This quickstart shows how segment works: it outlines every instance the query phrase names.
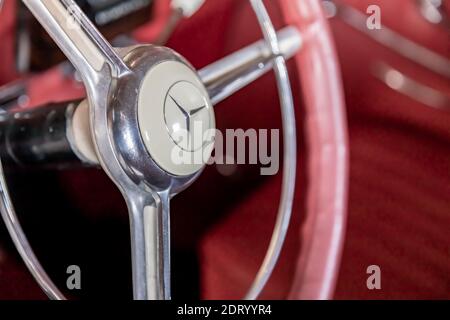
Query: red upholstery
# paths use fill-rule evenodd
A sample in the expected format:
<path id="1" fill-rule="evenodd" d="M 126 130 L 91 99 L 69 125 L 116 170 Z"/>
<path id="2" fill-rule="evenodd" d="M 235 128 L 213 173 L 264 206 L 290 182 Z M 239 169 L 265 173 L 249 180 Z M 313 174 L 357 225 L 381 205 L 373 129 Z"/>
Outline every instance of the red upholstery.
<path id="1" fill-rule="evenodd" d="M 415 299 L 450 298 L 450 238 L 448 230 L 450 219 L 450 174 L 449 165 L 450 114 L 421 104 L 391 90 L 370 75 L 372 64 L 381 59 L 410 76 L 431 87 L 450 93 L 450 82 L 402 58 L 377 44 L 335 19 L 332 24 L 339 51 L 347 102 L 350 127 L 351 161 L 348 224 L 341 274 L 335 298 L 398 299 L 411 298 Z M 371 4 L 381 5 L 383 23 L 420 44 L 432 49 L 446 57 L 450 57 L 450 40 L 446 30 L 429 24 L 418 15 L 414 1 L 364 0 L 345 0 L 363 11 Z M 366 286 L 366 268 L 372 264 L 380 265 L 382 273 L 382 290 L 369 291 Z"/>
<path id="2" fill-rule="evenodd" d="M 382 58 L 408 73 L 419 76 L 428 85 L 449 91 L 449 82 L 397 56 L 337 21 L 332 24 L 342 66 L 350 126 L 351 160 L 347 238 L 335 297 L 339 299 L 450 298 L 450 240 L 448 230 L 450 219 L 450 130 L 448 113 L 431 109 L 392 91 L 370 76 L 370 62 Z M 201 293 L 204 298 L 240 298 L 251 281 L 264 253 L 273 226 L 280 184 L 279 178 L 261 179 L 252 167 L 240 167 L 232 177 L 223 177 L 212 166 L 192 187 L 173 201 L 174 248 L 193 255 L 193 248 L 198 249 L 201 274 Z M 210 1 L 194 19 L 184 22 L 172 39 L 170 45 L 183 54 L 199 68 L 236 49 L 257 39 L 260 35 L 250 9 L 239 0 Z M 70 245 L 72 259 L 93 256 L 98 238 L 88 235 L 93 230 L 108 231 L 110 221 L 119 221 L 126 225 L 127 219 L 120 196 L 104 175 L 94 171 L 74 171 L 61 174 L 57 179 L 49 180 L 68 204 L 80 213 L 83 231 Z M 276 128 L 280 126 L 276 93 L 272 76 L 267 76 L 216 109 L 219 128 L 250 127 Z M 438 28 L 430 26 L 418 16 L 411 1 L 369 0 L 345 0 L 362 9 L 373 3 L 382 5 L 383 22 L 395 29 L 446 56 L 450 56 L 449 36 Z M 265 293 L 264 298 L 285 298 L 288 294 L 294 277 L 299 247 L 298 234 L 305 207 L 305 187 L 307 182 L 305 166 L 305 148 L 301 147 L 294 220 L 281 261 Z M 0 298 L 43 298 L 42 294 L 29 276 L 4 233 L 0 232 L 0 282 Z M 125 282 L 129 281 L 127 253 L 128 244 L 115 246 L 122 259 L 113 260 L 120 274 L 103 269 L 98 272 Z M 61 254 L 55 254 L 48 242 L 38 242 L 36 246 L 47 265 L 61 278 Z M 13 78 L 10 45 L 7 41 L 0 46 L 0 82 Z M 366 267 L 372 264 L 380 265 L 382 273 L 382 291 L 369 291 L 366 286 Z M 58 234 L 65 247 L 69 246 L 69 236 L 64 237 L 76 217 L 72 213 L 64 211 L 57 214 L 71 218 L 55 226 L 61 229 Z M 174 269 L 181 264 L 184 269 L 175 280 L 181 282 L 196 276 L 175 253 Z M 58 88 L 46 89 L 41 80 L 36 86 L 48 100 L 54 96 L 49 93 L 62 95 Z M 30 216 L 33 229 L 43 230 L 39 220 Z M 42 192 L 43 201 L 33 206 L 41 206 L 51 198 L 51 193 Z M 127 238 L 125 226 L 112 237 Z M 128 294 L 108 288 L 107 293 L 121 297 Z M 188 286 L 182 293 L 192 297 L 194 290 Z M 0 34 L 4 24 L 5 10 L 0 18 Z M 300 125 L 303 121 L 303 114 L 298 111 L 297 120 Z M 300 106 L 301 96 L 297 90 L 296 100 Z M 277 12 L 270 0 L 271 12 Z M 279 28 L 283 21 L 276 21 Z M 201 198 L 208 201 L 194 201 Z"/>
<path id="3" fill-rule="evenodd" d="M 0 85 L 4 84 L 5 82 L 10 81 L 16 77 L 16 74 L 14 70 L 15 44 L 14 38 L 15 36 L 15 1 L 8 0 L 4 2 L 2 12 L 0 12 L 0 36 L 2 40 L 1 50 L 0 77 Z"/>

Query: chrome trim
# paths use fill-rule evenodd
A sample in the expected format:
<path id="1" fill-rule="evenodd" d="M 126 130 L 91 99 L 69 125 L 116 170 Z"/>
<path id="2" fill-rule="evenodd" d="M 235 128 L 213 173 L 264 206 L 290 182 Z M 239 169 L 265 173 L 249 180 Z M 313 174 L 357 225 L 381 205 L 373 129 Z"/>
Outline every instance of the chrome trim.
<path id="1" fill-rule="evenodd" d="M 446 111 L 450 111 L 450 97 L 439 91 L 417 81 L 407 76 L 407 75 L 383 62 L 377 62 L 373 68 L 372 73 L 375 77 L 381 81 L 391 89 L 427 106 Z"/>
<path id="2" fill-rule="evenodd" d="M 402 56 L 443 77 L 450 78 L 450 60 L 447 58 L 405 37 L 384 25 L 383 25 L 381 30 L 369 30 L 366 25 L 367 16 L 353 7 L 343 4 L 339 1 L 334 1 L 337 8 L 337 15 L 342 21 L 356 30 L 368 36 L 373 40 L 394 51 Z"/>

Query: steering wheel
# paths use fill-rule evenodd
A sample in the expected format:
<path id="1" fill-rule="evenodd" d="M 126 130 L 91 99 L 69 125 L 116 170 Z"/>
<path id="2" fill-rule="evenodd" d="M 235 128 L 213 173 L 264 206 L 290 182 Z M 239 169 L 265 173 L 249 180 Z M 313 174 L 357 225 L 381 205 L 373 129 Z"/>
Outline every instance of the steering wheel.
<path id="1" fill-rule="evenodd" d="M 264 39 L 197 71 L 179 54 L 168 48 L 149 45 L 140 45 L 124 48 L 113 48 L 72 0 L 22 0 L 80 73 L 87 91 L 87 100 L 79 106 L 79 116 L 74 118 L 75 147 L 82 157 L 98 163 L 120 190 L 127 204 L 130 218 L 134 299 L 170 299 L 170 199 L 186 189 L 200 175 L 213 151 L 215 135 L 214 106 L 271 70 L 275 72 L 282 111 L 284 151 L 282 194 L 276 224 L 265 259 L 245 299 L 256 299 L 264 288 L 278 260 L 289 224 L 294 196 L 297 159 L 296 129 L 293 98 L 285 59 L 295 58 L 304 91 L 309 180 L 306 217 L 300 235 L 302 245 L 290 297 L 294 299 L 327 299 L 332 297 L 338 272 L 345 230 L 348 164 L 347 129 L 341 82 L 337 60 L 327 22 L 319 0 L 278 0 L 288 26 L 277 33 L 262 0 L 249 0 L 258 19 Z M 17 248 L 28 268 L 47 295 L 53 299 L 66 299 L 50 279 L 35 256 L 17 219 L 2 170 L 0 178 L 2 216 Z M 191 128 L 195 123 L 200 123 L 200 144 Z M 193 158 L 200 161 L 184 161 Z"/>

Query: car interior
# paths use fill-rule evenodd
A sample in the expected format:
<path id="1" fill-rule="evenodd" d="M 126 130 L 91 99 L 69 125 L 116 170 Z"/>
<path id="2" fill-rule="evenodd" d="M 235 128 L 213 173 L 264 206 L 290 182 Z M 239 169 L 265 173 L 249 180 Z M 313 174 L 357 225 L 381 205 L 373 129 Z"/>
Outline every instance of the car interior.
<path id="1" fill-rule="evenodd" d="M 40 300 L 66 298 L 72 300 L 115 299 L 119 300 L 144 299 L 232 300 L 239 299 L 335 299 L 340 300 L 449 299 L 450 291 L 450 0 L 215 0 L 193 1 L 165 0 L 57 0 L 4 0 L 0 7 L 0 157 L 3 168 L 0 231 L 0 300 Z M 277 130 L 281 143 L 278 173 L 263 176 L 260 163 L 219 162 L 200 168 L 172 168 L 189 174 L 168 174 L 172 167 L 158 160 L 166 142 L 145 139 L 140 103 L 146 81 L 134 75 L 159 75 L 152 83 L 146 103 L 158 105 L 157 88 L 186 71 L 159 71 L 154 59 L 167 59 L 185 65 L 199 85 L 218 131 L 239 130 Z M 151 192 L 163 217 L 170 216 L 170 221 L 159 220 L 170 232 L 158 230 L 155 264 L 139 254 L 139 219 L 132 215 L 132 201 L 125 194 L 137 186 Z M 66 150 L 72 142 L 67 129 L 84 102 L 87 110 L 84 125 L 93 134 L 93 153 Z M 90 37 L 102 52 L 111 53 L 94 73 L 97 55 L 79 58 L 85 36 Z M 81 269 L 81 290 L 68 288 L 69 265 Z M 46 15 L 52 8 L 74 13 L 72 25 Z M 170 214 L 164 206 L 165 192 L 158 188 L 167 175 L 171 177 Z M 208 85 L 208 73 L 221 68 L 237 73 Z M 110 160 L 104 128 L 118 145 L 113 147 L 119 160 Z M 139 291 L 139 263 L 145 264 L 147 292 Z M 110 74 L 115 92 L 103 96 L 105 89 L 103 74 Z M 380 273 L 381 281 L 375 289 L 369 285 L 373 265 Z M 165 106 L 182 108 L 168 91 Z M 254 67 L 232 65 L 247 56 Z M 155 280 L 147 275 L 154 265 L 159 273 Z M 165 172 L 158 177 L 145 161 Z M 132 136 L 138 127 L 143 137 L 135 141 Z M 133 75 L 121 77 L 121 65 Z M 132 110 L 130 101 L 138 100 L 139 110 Z M 150 137 L 156 126 L 149 115 Z M 258 50 L 261 60 L 249 57 Z M 153 161 L 147 160 L 142 141 Z M 142 178 L 145 183 L 127 184 Z M 97 38 L 91 28 L 105 37 Z M 124 171 L 129 179 L 119 180 Z M 98 125 L 105 115 L 105 127 Z M 133 84 L 142 80 L 140 90 Z M 153 64 L 147 74 L 146 64 Z"/>

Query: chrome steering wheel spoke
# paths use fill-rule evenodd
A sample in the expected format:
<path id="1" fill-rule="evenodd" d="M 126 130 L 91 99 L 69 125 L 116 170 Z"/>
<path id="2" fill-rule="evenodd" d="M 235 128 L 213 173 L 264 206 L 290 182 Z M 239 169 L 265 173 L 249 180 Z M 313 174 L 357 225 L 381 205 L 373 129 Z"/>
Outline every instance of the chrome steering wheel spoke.
<path id="1" fill-rule="evenodd" d="M 171 298 L 170 281 L 170 193 L 166 191 L 158 193 L 149 190 L 146 192 L 139 189 L 128 192 L 125 196 L 125 200 L 129 209 L 130 216 L 132 251 L 133 285 L 133 294 L 136 300 L 167 300 Z"/>
<path id="2" fill-rule="evenodd" d="M 129 68 L 117 54 L 109 43 L 102 35 L 73 0 L 22 0 L 36 18 L 58 45 L 82 76 L 86 84 L 90 86 L 95 86 L 100 80 L 100 78 L 106 78 L 106 81 L 110 81 L 114 78 L 120 77 L 130 72 Z M 105 64 L 110 68 L 105 70 Z"/>
<path id="3" fill-rule="evenodd" d="M 274 59 L 276 58 L 266 40 L 261 40 L 253 44 L 235 52 L 207 66 L 199 71 L 200 77 L 207 88 L 212 102 L 216 105 L 251 83 L 255 81 L 274 68 Z M 293 57 L 300 49 L 302 45 L 302 38 L 300 33 L 296 27 L 288 26 L 281 30 L 276 34 L 276 38 L 279 49 L 279 55 L 287 60 Z"/>

